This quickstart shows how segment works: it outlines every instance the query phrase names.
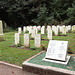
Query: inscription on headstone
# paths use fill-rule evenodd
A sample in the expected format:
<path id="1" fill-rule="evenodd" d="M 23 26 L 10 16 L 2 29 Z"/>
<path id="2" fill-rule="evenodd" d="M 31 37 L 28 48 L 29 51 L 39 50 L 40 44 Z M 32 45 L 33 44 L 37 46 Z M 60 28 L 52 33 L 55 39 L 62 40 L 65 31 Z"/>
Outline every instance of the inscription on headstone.
<path id="1" fill-rule="evenodd" d="M 46 58 L 54 59 L 57 60 L 66 61 L 67 50 L 68 46 L 68 41 L 62 41 L 50 40 L 49 43 L 46 55 Z"/>
<path id="2" fill-rule="evenodd" d="M 56 63 L 67 65 L 68 62 L 70 58 L 70 56 L 67 56 L 67 51 L 68 45 L 68 41 L 60 41 L 54 40 L 50 40 L 48 46 L 45 58 L 41 60 L 46 61 Z"/>

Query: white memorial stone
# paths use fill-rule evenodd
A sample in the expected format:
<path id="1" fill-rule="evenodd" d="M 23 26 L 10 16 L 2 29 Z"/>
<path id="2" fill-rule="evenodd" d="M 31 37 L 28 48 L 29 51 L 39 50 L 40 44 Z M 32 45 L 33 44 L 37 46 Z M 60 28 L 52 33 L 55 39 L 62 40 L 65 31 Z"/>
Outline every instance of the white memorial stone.
<path id="1" fill-rule="evenodd" d="M 29 47 L 30 45 L 30 34 L 24 34 L 24 46 Z"/>
<path id="2" fill-rule="evenodd" d="M 2 21 L 0 21 L 0 41 L 3 41 L 4 40 L 4 36 L 3 31 Z"/>
<path id="3" fill-rule="evenodd" d="M 36 34 L 36 30 L 34 29 L 32 29 L 32 34 L 30 35 L 34 38 Z"/>
<path id="4" fill-rule="evenodd" d="M 41 34 L 45 34 L 45 26 L 42 26 L 41 29 Z"/>
<path id="5" fill-rule="evenodd" d="M 35 37 L 35 46 L 39 48 L 40 46 L 41 48 L 41 34 L 36 34 Z"/>
<path id="6" fill-rule="evenodd" d="M 26 27 L 24 25 L 23 30 L 24 34 L 26 31 Z"/>
<path id="7" fill-rule="evenodd" d="M 70 58 L 70 56 L 67 57 L 67 53 L 68 45 L 68 41 L 60 41 L 54 40 L 50 40 L 48 46 L 45 58 L 44 57 L 43 61 L 47 61 L 61 64 L 67 65 L 68 62 Z"/>
<path id="8" fill-rule="evenodd" d="M 55 31 L 54 32 L 57 37 L 58 33 L 59 32 L 57 27 L 55 27 Z"/>
<path id="9" fill-rule="evenodd" d="M 20 38 L 19 33 L 15 33 L 15 45 L 19 44 L 20 40 Z"/>
<path id="10" fill-rule="evenodd" d="M 48 30 L 48 39 L 51 40 L 52 40 L 52 30 Z"/>
<path id="11" fill-rule="evenodd" d="M 41 26 L 37 26 L 37 29 L 40 30 L 41 30 Z"/>
<path id="12" fill-rule="evenodd" d="M 66 27 L 63 27 L 63 29 L 62 34 L 65 35 L 66 35 Z"/>
<path id="13" fill-rule="evenodd" d="M 51 26 L 47 26 L 47 31 L 50 30 L 51 30 Z"/>
<path id="14" fill-rule="evenodd" d="M 52 31 L 55 32 L 55 27 L 57 27 L 53 25 L 52 27 Z"/>
<path id="15" fill-rule="evenodd" d="M 72 32 L 75 31 L 75 25 L 73 25 L 72 28 Z"/>
<path id="16" fill-rule="evenodd" d="M 18 29 L 18 32 L 20 35 L 22 31 L 20 26 Z"/>

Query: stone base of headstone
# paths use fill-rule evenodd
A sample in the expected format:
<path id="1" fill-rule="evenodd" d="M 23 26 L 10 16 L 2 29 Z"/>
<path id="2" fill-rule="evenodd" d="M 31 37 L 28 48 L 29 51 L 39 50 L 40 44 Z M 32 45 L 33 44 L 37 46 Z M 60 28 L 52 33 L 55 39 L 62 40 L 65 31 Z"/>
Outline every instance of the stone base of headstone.
<path id="1" fill-rule="evenodd" d="M 0 41 L 4 41 L 4 35 L 2 34 L 0 34 Z"/>
<path id="2" fill-rule="evenodd" d="M 55 63 L 66 65 L 68 64 L 70 57 L 71 56 L 67 56 L 67 57 L 66 61 L 61 61 L 49 59 L 45 58 L 41 60 L 43 61 Z"/>

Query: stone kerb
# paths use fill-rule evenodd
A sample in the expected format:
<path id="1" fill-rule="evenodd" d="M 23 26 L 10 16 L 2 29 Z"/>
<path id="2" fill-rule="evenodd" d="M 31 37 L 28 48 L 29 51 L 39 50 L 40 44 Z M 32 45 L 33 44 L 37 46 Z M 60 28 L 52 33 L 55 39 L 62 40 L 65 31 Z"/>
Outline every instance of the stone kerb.
<path id="1" fill-rule="evenodd" d="M 54 67 L 41 65 L 31 63 L 27 62 L 34 58 L 38 56 L 39 55 L 45 51 L 43 51 L 35 55 L 23 62 L 22 67 L 24 72 L 25 71 L 26 71 L 34 73 L 41 75 L 51 75 L 49 74 L 54 75 L 75 75 L 75 71 L 72 71 L 64 69 Z"/>

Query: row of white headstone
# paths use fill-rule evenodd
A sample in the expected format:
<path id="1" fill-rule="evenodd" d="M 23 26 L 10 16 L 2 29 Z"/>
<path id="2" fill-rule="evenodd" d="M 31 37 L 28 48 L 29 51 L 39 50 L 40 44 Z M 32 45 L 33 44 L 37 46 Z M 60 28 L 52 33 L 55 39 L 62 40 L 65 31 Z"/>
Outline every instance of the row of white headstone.
<path id="1" fill-rule="evenodd" d="M 40 27 L 42 26 L 24 26 L 23 29 L 24 34 L 25 33 L 27 29 L 28 30 L 30 35 L 32 32 L 32 37 L 36 36 L 34 35 L 37 34 L 40 29 L 41 33 L 41 34 L 45 34 L 45 33 L 47 29 L 47 33 L 52 30 L 56 36 L 57 34 L 58 36 L 59 32 L 62 32 L 63 35 L 67 35 L 65 34 L 69 31 L 75 31 L 75 25 L 71 26 L 72 25 L 64 26 L 66 25 L 60 26 L 59 25 L 55 26 L 53 24 L 52 28 L 51 26 L 47 26 L 47 28 L 44 26 Z M 18 33 L 20 33 L 21 35 L 22 31 L 21 27 L 20 26 L 18 29 Z"/>
<path id="2" fill-rule="evenodd" d="M 29 28 L 29 30 L 27 26 L 27 30 L 29 31 L 29 34 L 31 34 L 32 38 L 35 38 L 36 34 L 38 34 L 38 30 L 40 30 L 40 26 L 36 27 L 39 29 L 34 28 L 32 29 Z M 47 32 L 47 37 L 49 40 L 52 39 L 52 30 L 50 28 Z M 42 26 L 41 33 L 41 34 L 45 34 L 45 26 Z M 22 30 L 21 32 L 21 27 L 18 28 L 18 33 L 21 34 Z M 26 27 L 22 28 L 25 30 L 23 31 L 26 31 Z"/>
<path id="3" fill-rule="evenodd" d="M 35 47 L 41 47 L 41 34 L 36 34 L 35 39 L 35 45 L 34 43 Z M 30 34 L 24 34 L 24 45 L 25 47 L 29 47 L 30 45 Z M 15 45 L 19 44 L 20 42 L 20 34 L 19 33 L 15 33 Z"/>

